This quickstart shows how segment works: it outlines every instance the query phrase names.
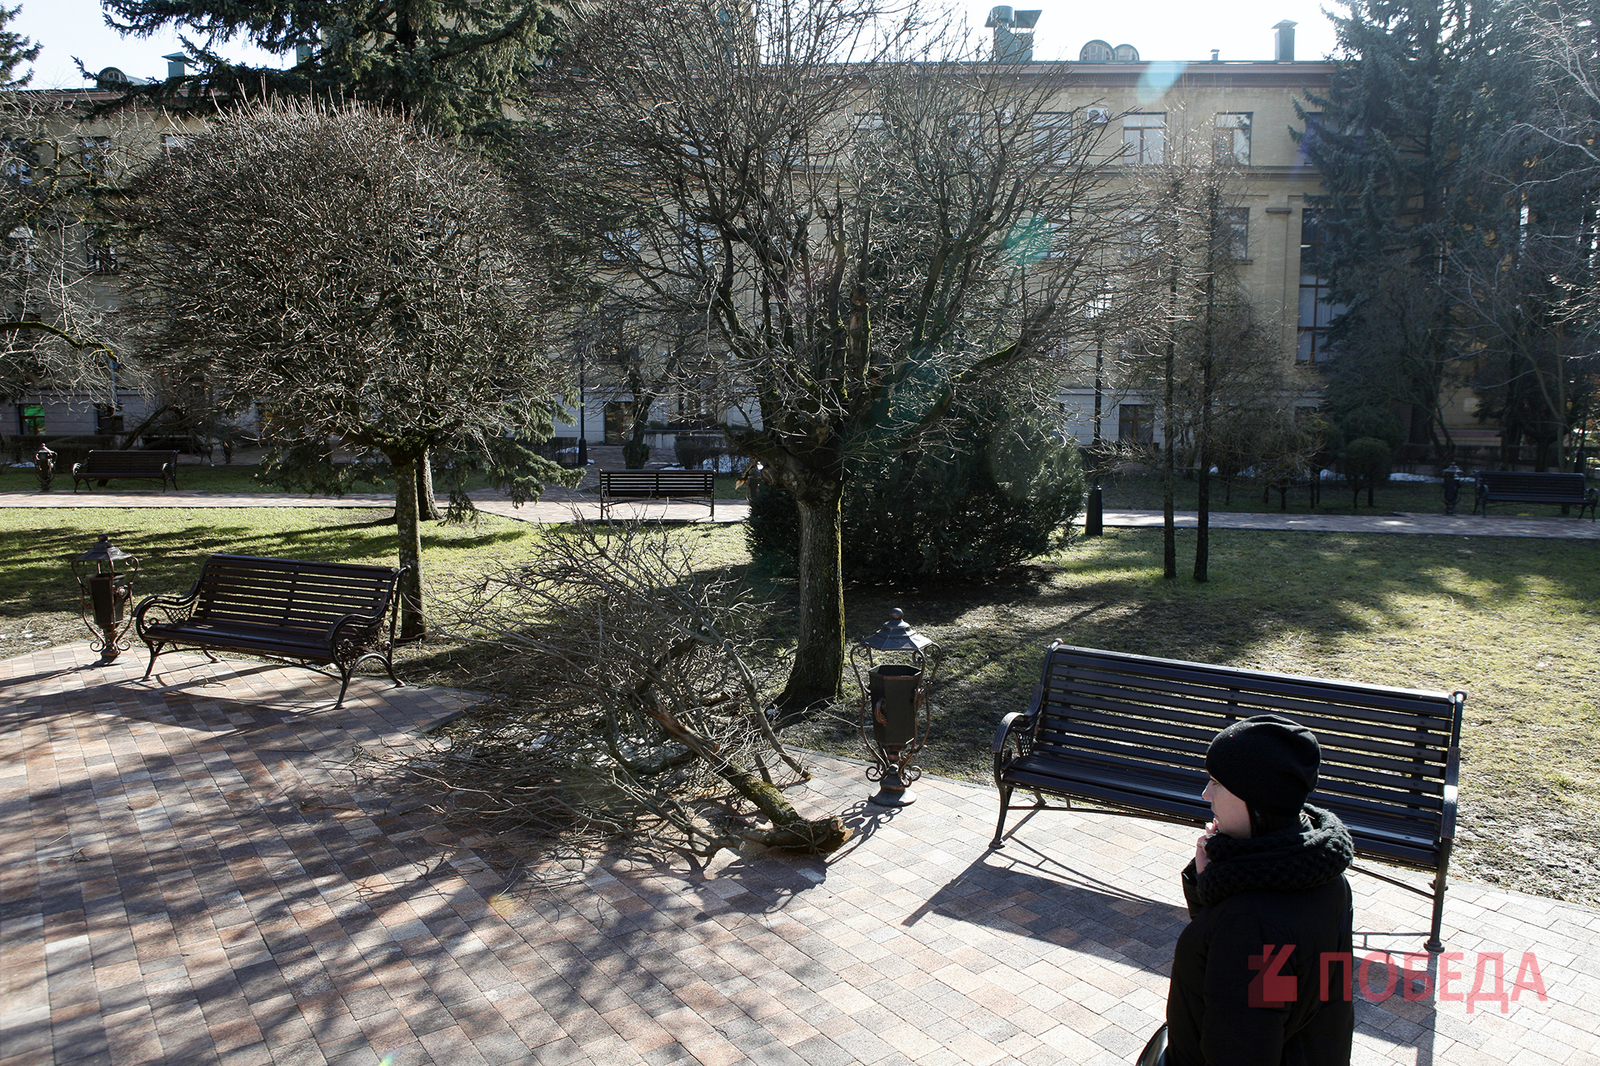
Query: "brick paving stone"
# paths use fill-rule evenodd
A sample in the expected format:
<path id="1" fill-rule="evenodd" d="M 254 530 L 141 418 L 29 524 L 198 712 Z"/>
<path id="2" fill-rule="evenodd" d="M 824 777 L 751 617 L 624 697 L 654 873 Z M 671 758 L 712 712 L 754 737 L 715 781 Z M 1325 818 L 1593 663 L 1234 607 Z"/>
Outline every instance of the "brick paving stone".
<path id="1" fill-rule="evenodd" d="M 799 800 L 807 809 L 844 811 L 861 832 L 850 849 L 827 864 L 722 858 L 700 868 L 596 857 L 506 880 L 458 833 L 437 830 L 420 802 L 353 786 L 340 761 L 352 744 L 389 745 L 462 705 L 458 694 L 358 680 L 345 707 L 333 709 L 325 680 L 304 670 L 169 655 L 160 676 L 142 684 L 137 657 L 88 671 L 86 647 L 61 647 L 0 664 L 0 848 L 17 859 L 0 870 L 0 1062 L 193 1062 L 396 1065 L 533 1062 L 564 1066 L 758 1062 L 783 1066 L 1127 1062 L 1163 1014 L 1171 945 L 1185 920 L 1175 876 L 1192 847 L 1192 831 L 1106 816 L 1050 813 L 1021 820 L 1006 851 L 989 852 L 993 790 L 924 777 L 918 805 L 887 815 L 864 809 L 860 764 L 822 758 Z M 1600 912 L 1459 882 L 1446 903 L 1446 933 L 1466 990 L 1482 952 L 1504 952 L 1510 982 L 1524 951 L 1538 952 L 1549 998 L 1466 1009 L 1462 1001 L 1358 1003 L 1357 1062 L 1584 1063 L 1600 1059 L 1600 1027 L 1590 1004 L 1600 993 Z M 1353 877 L 1363 951 L 1414 951 L 1425 902 L 1361 875 Z"/>

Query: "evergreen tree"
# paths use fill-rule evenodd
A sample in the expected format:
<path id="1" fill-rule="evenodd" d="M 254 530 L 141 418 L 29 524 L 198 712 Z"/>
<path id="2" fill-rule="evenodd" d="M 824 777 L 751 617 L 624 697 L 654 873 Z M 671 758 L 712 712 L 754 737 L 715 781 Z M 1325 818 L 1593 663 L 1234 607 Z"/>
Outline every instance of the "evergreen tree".
<path id="1" fill-rule="evenodd" d="M 1334 322 L 1330 338 L 1338 355 L 1333 364 L 1329 403 L 1337 410 L 1378 403 L 1398 403 L 1412 410 L 1412 440 L 1438 439 L 1444 423 L 1438 405 L 1441 389 L 1461 358 L 1451 327 L 1451 307 L 1443 280 L 1446 256 L 1457 228 L 1464 143 L 1476 136 L 1478 90 L 1469 61 L 1484 48 L 1493 0 L 1345 0 L 1348 14 L 1335 20 L 1343 57 L 1325 97 L 1310 95 L 1299 111 L 1307 129 L 1298 136 L 1306 158 L 1318 168 L 1327 192 L 1316 208 L 1324 242 L 1317 270 L 1328 279 L 1332 301 L 1347 308 Z"/>
<path id="2" fill-rule="evenodd" d="M 1507 460 L 1517 457 L 1523 443 L 1533 444 L 1536 469 L 1564 465 L 1565 436 L 1586 420 L 1592 408 L 1596 362 L 1593 350 L 1595 307 L 1580 295 L 1594 290 L 1600 171 L 1593 156 L 1592 135 L 1599 109 L 1592 94 L 1576 92 L 1563 63 L 1550 53 L 1548 35 L 1558 25 L 1580 63 L 1593 71 L 1594 22 L 1580 9 L 1545 6 L 1513 18 L 1517 8 L 1509 8 L 1490 30 L 1488 50 L 1463 65 L 1478 86 L 1476 137 L 1462 145 L 1461 197 L 1473 224 L 1461 227 L 1451 246 L 1445 275 L 1462 340 L 1475 354 L 1480 419 L 1499 423 Z"/>
<path id="3" fill-rule="evenodd" d="M 149 90 L 171 106 L 204 99 L 209 103 L 263 95 L 349 97 L 405 109 L 433 129 L 447 135 L 466 133 L 481 136 L 507 131 L 507 114 L 542 56 L 549 50 L 557 21 L 550 7 L 535 0 L 269 0 L 245 4 L 229 0 L 104 0 L 109 24 L 125 33 L 144 37 L 169 27 L 195 34 L 185 45 L 203 73 L 192 79 L 172 79 Z M 237 37 L 277 55 L 297 54 L 298 62 L 287 70 L 228 62 L 213 50 L 216 43 Z"/>
<path id="4" fill-rule="evenodd" d="M 31 80 L 32 72 L 28 71 L 19 77 L 15 69 L 21 64 L 36 61 L 42 47 L 24 36 L 6 28 L 8 24 L 21 10 L 20 6 L 7 9 L 0 5 L 0 89 L 25 87 Z"/>

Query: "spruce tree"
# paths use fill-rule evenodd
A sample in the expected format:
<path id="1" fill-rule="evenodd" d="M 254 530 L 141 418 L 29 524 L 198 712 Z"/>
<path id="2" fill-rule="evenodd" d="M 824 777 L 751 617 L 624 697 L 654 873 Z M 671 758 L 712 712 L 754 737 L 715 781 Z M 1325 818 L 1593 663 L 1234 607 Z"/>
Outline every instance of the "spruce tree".
<path id="1" fill-rule="evenodd" d="M 1327 193 L 1315 204 L 1323 242 L 1317 270 L 1328 281 L 1331 301 L 1346 308 L 1333 324 L 1330 339 L 1337 354 L 1331 368 L 1330 403 L 1336 410 L 1396 402 L 1412 410 L 1411 440 L 1442 444 L 1441 388 L 1462 358 L 1451 328 L 1451 307 L 1444 282 L 1446 257 L 1459 223 L 1463 143 L 1474 136 L 1476 92 L 1465 65 L 1483 46 L 1491 0 L 1346 0 L 1348 15 L 1335 19 L 1342 59 L 1325 96 L 1308 95 L 1308 105 L 1298 109 L 1307 129 L 1298 136 L 1305 155 L 1319 170 Z"/>
<path id="2" fill-rule="evenodd" d="M 23 88 L 31 81 L 32 71 L 17 76 L 16 69 L 20 64 L 33 62 L 39 55 L 41 46 L 24 36 L 6 28 L 8 24 L 21 10 L 20 5 L 10 9 L 0 6 L 0 89 Z"/>
<path id="3" fill-rule="evenodd" d="M 508 131 L 507 113 L 543 55 L 550 49 L 557 20 L 551 8 L 535 0 L 267 0 L 242 4 L 234 0 L 104 0 L 109 24 L 127 34 L 144 37 L 169 27 L 194 35 L 184 40 L 201 73 L 191 79 L 170 79 L 149 90 L 169 105 L 182 105 L 193 101 L 224 102 L 244 97 L 313 95 L 322 98 L 352 98 L 404 109 L 439 133 L 487 136 Z M 215 52 L 217 43 L 239 38 L 277 55 L 296 55 L 298 61 L 288 70 L 232 63 Z"/>

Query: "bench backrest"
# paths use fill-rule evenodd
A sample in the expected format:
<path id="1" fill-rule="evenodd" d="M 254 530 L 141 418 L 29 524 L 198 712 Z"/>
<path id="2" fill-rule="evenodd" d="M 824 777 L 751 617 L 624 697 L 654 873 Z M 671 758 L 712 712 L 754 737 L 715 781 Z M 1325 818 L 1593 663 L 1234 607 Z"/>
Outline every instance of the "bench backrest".
<path id="1" fill-rule="evenodd" d="M 392 567 L 220 554 L 208 558 L 196 588 L 198 596 L 193 617 L 218 625 L 272 626 L 323 634 L 341 619 L 352 614 L 380 621 L 392 599 L 400 571 Z"/>
<path id="2" fill-rule="evenodd" d="M 712 494 L 715 486 L 715 474 L 711 471 L 603 471 L 599 473 L 603 490 L 612 494 L 635 493 L 658 493 L 662 492 Z"/>
<path id="3" fill-rule="evenodd" d="M 1492 493 L 1506 492 L 1545 495 L 1562 495 L 1582 499 L 1587 489 L 1587 481 L 1583 474 L 1571 473 L 1510 471 L 1477 471 L 1474 475 L 1477 481 Z"/>
<path id="4" fill-rule="evenodd" d="M 1145 779 L 1166 792 L 1149 806 L 1168 816 L 1204 822 L 1211 812 L 1199 795 L 1205 784 L 1204 755 L 1213 736 L 1232 722 L 1261 713 L 1277 713 L 1304 725 L 1316 734 L 1322 749 L 1321 781 L 1309 801 L 1334 811 L 1347 823 L 1362 850 L 1430 868 L 1437 859 L 1437 840 L 1452 839 L 1463 694 L 1404 689 L 1221 667 L 1054 644 L 1047 655 L 1041 686 L 1034 750 L 1093 764 L 1111 778 Z M 1419 823 L 1432 823 L 1435 831 L 1419 834 Z"/>
<path id="5" fill-rule="evenodd" d="M 115 450 L 91 449 L 87 453 L 82 465 L 84 471 L 108 473 L 153 471 L 158 473 L 176 462 L 179 452 L 167 450 Z"/>

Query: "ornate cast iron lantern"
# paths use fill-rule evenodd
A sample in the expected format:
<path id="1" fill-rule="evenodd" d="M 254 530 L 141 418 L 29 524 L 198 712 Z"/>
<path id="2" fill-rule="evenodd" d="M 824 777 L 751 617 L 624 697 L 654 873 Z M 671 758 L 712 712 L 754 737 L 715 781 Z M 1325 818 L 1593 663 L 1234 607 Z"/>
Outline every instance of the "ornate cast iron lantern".
<path id="1" fill-rule="evenodd" d="M 916 799 L 908 788 L 922 773 L 912 762 L 926 743 L 930 726 L 928 699 L 943 652 L 937 643 L 919 634 L 903 621 L 903 610 L 896 608 L 887 624 L 852 648 L 851 661 L 863 698 L 860 723 L 861 737 L 875 763 L 867 772 L 869 780 L 882 782 L 880 791 L 869 800 L 874 804 L 895 807 L 908 805 Z"/>
<path id="2" fill-rule="evenodd" d="M 35 472 L 39 482 L 41 492 L 48 492 L 51 487 L 55 471 L 56 452 L 41 444 L 40 448 L 34 453 Z"/>
<path id="3" fill-rule="evenodd" d="M 1443 490 L 1445 506 L 1445 514 L 1452 515 L 1456 513 L 1457 504 L 1461 490 L 1461 484 L 1459 477 L 1461 470 L 1452 462 L 1443 472 Z"/>
<path id="4" fill-rule="evenodd" d="M 107 535 L 101 534 L 93 547 L 72 561 L 72 567 L 80 588 L 82 617 L 93 638 L 91 646 L 101 652 L 101 664 L 109 663 L 130 646 L 127 636 L 133 617 L 130 607 L 133 593 L 133 581 L 140 567 L 137 559 L 109 542 Z"/>

